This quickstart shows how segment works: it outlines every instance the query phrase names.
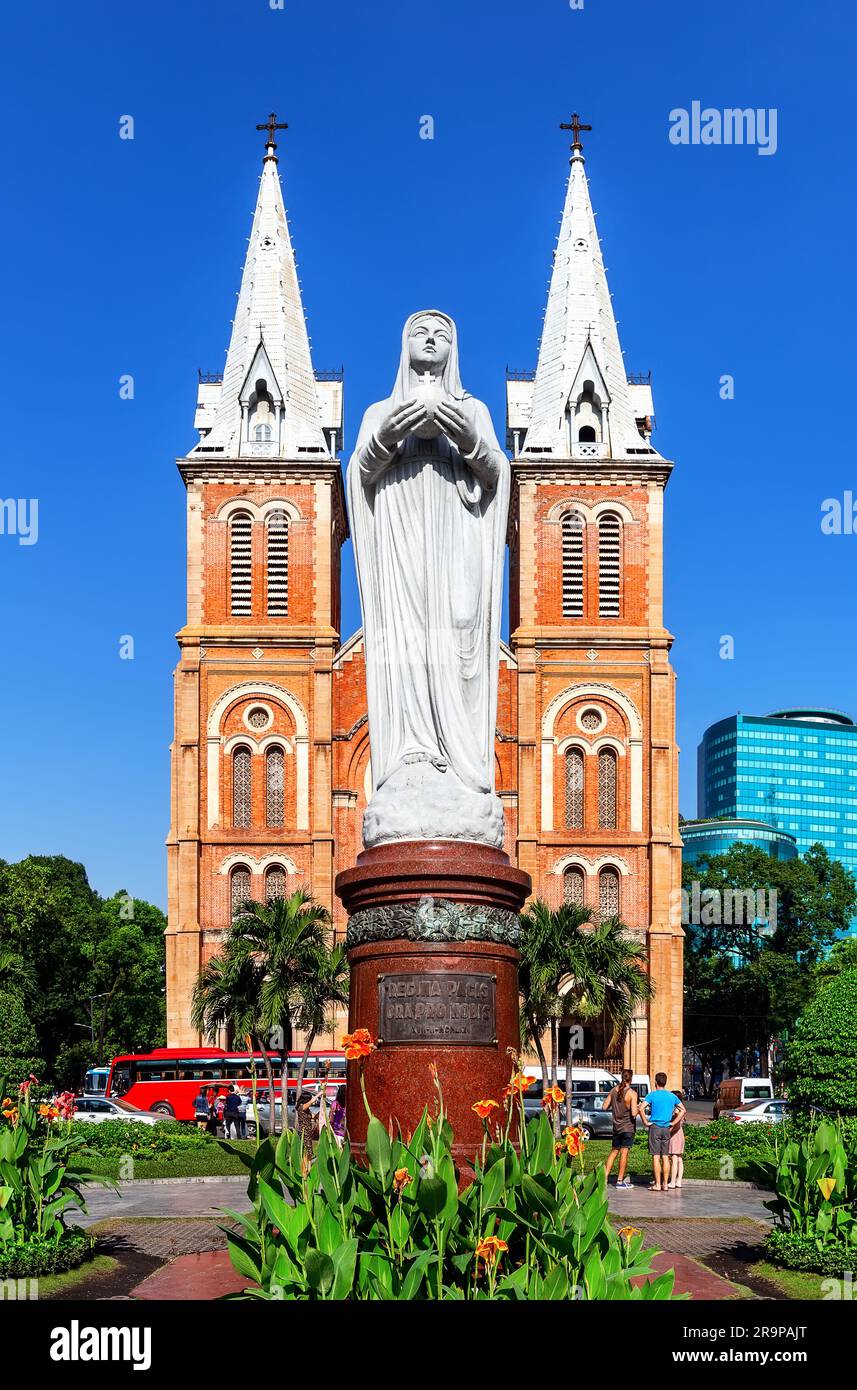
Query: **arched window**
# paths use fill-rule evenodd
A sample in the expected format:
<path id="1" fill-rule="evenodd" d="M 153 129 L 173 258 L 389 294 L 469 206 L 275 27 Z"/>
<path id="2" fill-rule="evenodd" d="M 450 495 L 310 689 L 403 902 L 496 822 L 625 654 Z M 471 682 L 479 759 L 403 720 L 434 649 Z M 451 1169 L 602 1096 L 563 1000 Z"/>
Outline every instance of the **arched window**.
<path id="1" fill-rule="evenodd" d="M 251 826 L 252 806 L 252 782 L 251 775 L 252 757 L 250 749 L 244 745 L 235 749 L 232 755 L 233 821 L 233 826 L 242 828 Z"/>
<path id="2" fill-rule="evenodd" d="M 579 442 L 596 442 L 596 432 L 594 427 L 590 425 L 584 425 L 579 428 L 578 435 Z"/>
<path id="3" fill-rule="evenodd" d="M 583 546 L 585 521 L 578 512 L 568 512 L 562 518 L 562 612 L 564 617 L 578 617 L 583 615 Z"/>
<path id="4" fill-rule="evenodd" d="M 231 914 L 233 918 L 250 898 L 251 890 L 251 875 L 248 867 L 240 865 L 232 869 L 230 877 L 230 894 Z"/>
<path id="5" fill-rule="evenodd" d="M 599 521 L 599 617 L 620 617 L 620 591 L 622 534 L 621 522 L 618 516 L 612 513 L 602 515 Z"/>
<path id="6" fill-rule="evenodd" d="M 252 557 L 251 552 L 252 518 L 248 512 L 236 512 L 230 520 L 230 585 L 231 615 L 236 616 L 250 616 L 252 611 Z"/>
<path id="7" fill-rule="evenodd" d="M 284 823 L 284 753 L 282 747 L 274 746 L 267 750 L 265 763 L 266 769 L 266 823 L 269 828 L 281 827 Z"/>
<path id="8" fill-rule="evenodd" d="M 563 873 L 563 903 L 570 905 L 584 907 L 585 899 L 585 879 L 583 870 L 577 866 L 568 866 Z"/>
<path id="9" fill-rule="evenodd" d="M 602 920 L 606 918 L 620 915 L 620 875 L 617 869 L 613 867 L 604 867 L 599 874 L 599 910 Z"/>
<path id="10" fill-rule="evenodd" d="M 266 531 L 267 587 L 267 612 L 269 616 L 285 616 L 288 611 L 288 568 L 289 518 L 286 510 L 278 509 L 268 515 Z"/>
<path id="11" fill-rule="evenodd" d="M 607 747 L 600 750 L 598 757 L 598 819 L 599 829 L 616 829 L 617 821 L 617 755 L 613 748 Z"/>
<path id="12" fill-rule="evenodd" d="M 254 434 L 255 441 L 266 442 L 272 440 L 272 429 L 270 424 L 263 423 L 255 425 Z"/>
<path id="13" fill-rule="evenodd" d="M 269 903 L 276 899 L 285 897 L 286 891 L 286 872 L 282 866 L 275 865 L 268 868 L 265 877 L 265 894 L 266 902 Z"/>
<path id="14" fill-rule="evenodd" d="M 565 752 L 565 824 L 567 828 L 583 829 L 584 785 L 584 754 L 579 748 L 571 747 Z"/>

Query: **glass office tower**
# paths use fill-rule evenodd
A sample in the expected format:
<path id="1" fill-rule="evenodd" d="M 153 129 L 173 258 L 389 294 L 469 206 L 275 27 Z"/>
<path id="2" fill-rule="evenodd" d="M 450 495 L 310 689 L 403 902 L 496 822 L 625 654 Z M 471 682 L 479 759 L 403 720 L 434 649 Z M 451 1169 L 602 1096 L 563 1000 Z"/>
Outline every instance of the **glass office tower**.
<path id="1" fill-rule="evenodd" d="M 707 728 L 698 749 L 698 814 L 702 819 L 722 816 L 763 821 L 772 827 L 794 837 L 801 854 L 816 842 L 857 875 L 857 727 L 852 719 L 841 712 L 822 709 L 787 709 L 764 716 L 736 714 Z"/>
<path id="2" fill-rule="evenodd" d="M 682 857 L 684 863 L 693 863 L 703 857 L 726 854 L 734 844 L 745 844 L 762 849 L 773 858 L 784 860 L 795 859 L 799 853 L 794 835 L 774 828 L 770 824 L 757 820 L 728 818 L 724 819 L 687 821 L 679 827 L 684 846 Z"/>

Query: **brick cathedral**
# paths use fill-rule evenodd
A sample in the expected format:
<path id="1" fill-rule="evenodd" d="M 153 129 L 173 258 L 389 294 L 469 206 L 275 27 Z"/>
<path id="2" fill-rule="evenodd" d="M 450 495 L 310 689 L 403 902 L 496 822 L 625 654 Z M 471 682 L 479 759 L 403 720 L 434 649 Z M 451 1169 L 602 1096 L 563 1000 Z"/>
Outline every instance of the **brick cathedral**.
<path id="1" fill-rule="evenodd" d="M 338 933 L 346 924 L 333 890 L 335 874 L 354 864 L 371 783 L 362 636 L 340 633 L 340 551 L 348 533 L 341 469 L 343 385 L 340 375 L 314 371 L 279 176 L 274 125 L 270 125 L 252 229 L 223 377 L 201 376 L 195 422 L 200 442 L 177 463 L 187 490 L 187 622 L 177 635 L 167 946 L 168 1044 L 197 1045 L 189 1004 L 200 965 L 217 951 L 235 903 L 305 887 L 331 910 Z M 681 878 L 671 635 L 663 625 L 663 500 L 672 465 L 652 445 L 653 406 L 650 382 L 626 375 L 575 123 L 568 184 L 535 373 L 507 374 L 507 446 L 513 461 L 509 525 L 510 639 L 501 649 L 496 740 L 496 788 L 505 808 L 507 852 L 547 903 L 584 902 L 602 916 L 618 912 L 645 948 L 656 994 L 624 1045 L 626 1065 L 679 1079 L 682 1068 L 682 932 L 669 911 Z M 587 1035 L 586 1052 L 604 1051 L 596 1031 Z"/>

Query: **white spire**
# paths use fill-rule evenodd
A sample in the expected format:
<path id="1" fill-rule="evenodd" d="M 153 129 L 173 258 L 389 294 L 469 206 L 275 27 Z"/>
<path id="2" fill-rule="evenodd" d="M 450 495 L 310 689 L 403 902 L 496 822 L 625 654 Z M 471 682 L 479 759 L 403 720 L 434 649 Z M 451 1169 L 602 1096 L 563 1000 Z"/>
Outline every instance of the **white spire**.
<path id="1" fill-rule="evenodd" d="M 220 445 L 226 458 L 262 453 L 288 459 L 330 455 L 321 426 L 315 380 L 294 255 L 282 197 L 273 132 L 270 128 L 255 211 L 219 399 L 215 407 L 212 427 L 196 450 L 209 453 Z M 246 442 L 247 425 L 258 377 L 264 379 L 273 407 L 270 415 L 278 420 L 271 442 L 261 446 Z"/>
<path id="2" fill-rule="evenodd" d="M 601 377 L 595 384 L 599 397 L 607 393 L 606 427 L 602 435 L 608 456 L 616 457 L 642 442 L 636 427 L 622 355 L 589 194 L 581 145 L 576 141 L 572 148 L 567 194 L 554 259 L 532 399 L 532 413 L 523 453 L 568 458 L 570 441 L 566 415 L 573 389 L 576 397 L 584 378 Z"/>

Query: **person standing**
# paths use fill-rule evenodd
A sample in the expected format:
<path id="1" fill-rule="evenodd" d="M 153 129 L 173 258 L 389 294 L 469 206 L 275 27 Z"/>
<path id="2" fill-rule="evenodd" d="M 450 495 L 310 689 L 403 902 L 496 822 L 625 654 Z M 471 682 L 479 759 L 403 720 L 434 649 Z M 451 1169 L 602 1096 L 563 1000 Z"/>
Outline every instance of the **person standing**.
<path id="1" fill-rule="evenodd" d="M 669 1145 L 669 1162 L 670 1166 L 669 1179 L 667 1186 L 671 1189 L 681 1189 L 683 1176 L 683 1157 L 685 1146 L 685 1134 L 684 1130 L 685 1116 L 683 1112 L 681 1116 L 674 1124 L 671 1129 Z M 678 1090 L 676 1094 L 682 1108 L 685 1097 L 682 1091 Z"/>
<path id="2" fill-rule="evenodd" d="M 632 1185 L 626 1174 L 629 1152 L 634 1142 L 639 1105 L 637 1093 L 632 1087 L 633 1072 L 626 1068 L 622 1073 L 620 1083 L 612 1089 L 603 1102 L 602 1109 L 611 1111 L 613 1124 L 612 1147 L 605 1166 L 605 1180 L 609 1180 L 611 1169 L 618 1154 L 619 1160 L 618 1174 L 616 1189 L 629 1189 Z"/>
<path id="3" fill-rule="evenodd" d="M 235 1085 L 231 1084 L 225 1100 L 224 1113 L 224 1129 L 225 1137 L 240 1138 L 240 1124 L 241 1100 Z"/>
<path id="4" fill-rule="evenodd" d="M 685 1116 L 686 1110 L 674 1093 L 666 1089 L 667 1075 L 660 1071 L 655 1077 L 655 1088 L 649 1092 L 644 1102 L 642 1114 L 648 1133 L 650 1154 L 652 1158 L 653 1176 L 651 1190 L 661 1192 L 666 1190 L 669 1168 L 669 1148 L 671 1127 Z"/>
<path id="5" fill-rule="evenodd" d="M 330 1114 L 330 1127 L 339 1147 L 343 1146 L 345 1138 L 346 1124 L 346 1087 L 342 1085 L 337 1088 L 336 1096 Z"/>
<path id="6" fill-rule="evenodd" d="M 315 1120 L 311 1112 L 311 1108 L 314 1098 L 313 1093 L 308 1090 L 303 1090 L 298 1097 L 296 1104 L 296 1128 L 302 1139 L 305 1157 L 308 1163 L 312 1162 L 314 1155 L 313 1143 L 315 1136 Z"/>

